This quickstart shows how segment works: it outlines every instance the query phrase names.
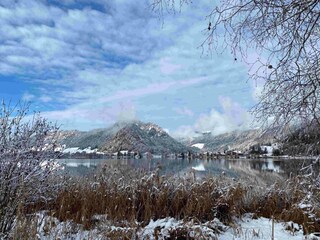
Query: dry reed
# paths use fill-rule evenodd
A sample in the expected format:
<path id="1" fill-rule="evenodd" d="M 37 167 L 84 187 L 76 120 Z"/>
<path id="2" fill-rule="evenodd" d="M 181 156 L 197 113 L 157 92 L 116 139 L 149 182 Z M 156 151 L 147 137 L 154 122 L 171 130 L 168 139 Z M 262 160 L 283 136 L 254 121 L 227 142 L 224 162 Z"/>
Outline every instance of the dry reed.
<path id="1" fill-rule="evenodd" d="M 201 222 L 209 221 L 216 218 L 226 224 L 232 222 L 233 217 L 240 217 L 245 213 L 253 213 L 256 217 L 260 216 L 299 223 L 303 226 L 305 233 L 320 231 L 318 220 L 320 216 L 319 205 L 320 193 L 319 188 L 312 179 L 300 176 L 276 183 L 268 188 L 263 188 L 252 182 L 236 180 L 223 176 L 206 178 L 196 181 L 191 178 L 160 177 L 157 171 L 150 175 L 144 175 L 140 173 L 132 174 L 111 170 L 113 171 L 104 172 L 90 179 L 72 180 L 59 192 L 57 198 L 46 207 L 52 215 L 63 221 L 70 220 L 83 225 L 86 229 L 95 228 L 97 221 L 95 215 L 103 215 L 116 226 L 137 226 L 137 223 L 142 227 L 148 224 L 151 219 L 155 220 L 167 217 L 186 220 L 195 219 Z M 36 212 L 44 208 L 39 209 L 38 206 L 29 207 L 29 212 Z M 313 208 L 304 208 L 303 204 L 308 207 L 307 203 L 311 204 Z M 114 234 L 122 236 L 120 232 Z"/>

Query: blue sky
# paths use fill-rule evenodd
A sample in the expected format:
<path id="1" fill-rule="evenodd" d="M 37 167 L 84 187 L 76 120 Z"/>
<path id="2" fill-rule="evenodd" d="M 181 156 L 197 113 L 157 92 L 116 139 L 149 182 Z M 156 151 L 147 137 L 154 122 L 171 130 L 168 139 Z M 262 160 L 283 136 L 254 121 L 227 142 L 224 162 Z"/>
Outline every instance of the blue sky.
<path id="1" fill-rule="evenodd" d="M 261 87 L 247 80 L 248 66 L 240 61 L 235 62 L 233 56 L 227 51 L 219 54 L 214 52 L 208 54 L 199 47 L 204 39 L 203 31 L 208 24 L 205 17 L 212 6 L 211 0 L 184 6 L 181 13 L 165 14 L 163 22 L 150 8 L 151 0 L 132 1 L 126 0 L 23 0 L 19 1 L 3 0 L 0 3 L 0 96 L 6 100 L 10 99 L 16 101 L 21 100 L 31 102 L 31 109 L 41 111 L 44 116 L 61 124 L 61 129 L 74 129 L 85 130 L 111 126 L 115 121 L 138 119 L 142 121 L 157 123 L 175 136 L 191 136 L 197 131 L 211 131 L 216 134 L 250 126 L 251 118 L 246 111 L 255 104 L 256 99 L 255 95 Z"/>

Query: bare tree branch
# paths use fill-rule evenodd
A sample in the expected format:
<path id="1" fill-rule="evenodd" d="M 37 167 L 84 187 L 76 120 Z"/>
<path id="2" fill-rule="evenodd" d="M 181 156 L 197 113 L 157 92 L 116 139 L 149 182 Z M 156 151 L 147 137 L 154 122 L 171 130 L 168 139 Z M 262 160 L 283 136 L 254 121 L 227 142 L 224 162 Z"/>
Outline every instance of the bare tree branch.
<path id="1" fill-rule="evenodd" d="M 253 108 L 253 112 L 257 118 L 266 122 L 272 120 L 272 126 L 279 126 L 283 129 L 292 124 L 320 124 L 319 93 L 320 95 L 319 62 L 320 54 L 319 50 L 320 26 L 320 0 L 314 0 L 240 0 L 220 0 L 207 16 L 208 26 L 204 39 L 201 46 L 210 50 L 230 49 L 235 58 L 239 57 L 248 63 L 248 52 L 255 51 L 261 56 L 252 64 L 251 69 L 257 69 L 249 75 L 254 81 L 265 82 L 258 104 Z M 158 0 L 153 2 L 153 9 L 161 10 L 160 5 L 172 3 L 172 0 Z M 185 1 L 180 1 L 180 4 L 185 4 Z"/>

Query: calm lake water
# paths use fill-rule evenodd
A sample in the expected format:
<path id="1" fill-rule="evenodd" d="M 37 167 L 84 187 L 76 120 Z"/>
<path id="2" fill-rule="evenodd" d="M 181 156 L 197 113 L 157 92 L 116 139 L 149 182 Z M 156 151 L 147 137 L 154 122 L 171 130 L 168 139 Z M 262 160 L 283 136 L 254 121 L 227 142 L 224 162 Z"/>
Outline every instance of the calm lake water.
<path id="1" fill-rule="evenodd" d="M 192 160 L 184 159 L 152 159 L 150 160 L 142 158 L 144 159 L 60 159 L 59 162 L 70 175 L 83 176 L 93 174 L 103 166 L 106 166 L 112 168 L 116 168 L 120 166 L 124 166 L 143 171 L 147 173 L 152 171 L 159 167 L 161 175 L 178 176 L 183 176 L 195 171 L 197 176 L 216 175 L 224 174 L 236 178 L 245 175 L 260 176 L 264 173 L 273 174 L 278 177 L 282 177 L 286 178 L 290 176 L 299 174 L 303 168 L 311 164 L 314 161 L 310 160 L 278 159 L 233 159 L 205 160 L 200 160 L 196 159 Z M 315 165 L 315 170 L 319 172 L 319 163 Z"/>

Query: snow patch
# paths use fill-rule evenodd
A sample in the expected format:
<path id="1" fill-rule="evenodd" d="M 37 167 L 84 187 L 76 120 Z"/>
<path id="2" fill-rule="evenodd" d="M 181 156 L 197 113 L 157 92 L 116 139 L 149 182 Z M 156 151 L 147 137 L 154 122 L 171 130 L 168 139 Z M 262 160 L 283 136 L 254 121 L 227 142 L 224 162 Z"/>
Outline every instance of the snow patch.
<path id="1" fill-rule="evenodd" d="M 67 148 L 63 150 L 63 153 L 67 154 L 70 153 L 68 154 L 82 153 L 86 153 L 88 154 L 93 153 L 98 153 L 97 151 L 99 150 L 97 149 L 91 149 L 91 147 L 85 148 L 86 149 L 81 149 L 78 147 L 74 147 L 72 148 Z"/>
<path id="2" fill-rule="evenodd" d="M 237 240 L 247 239 L 258 240 L 268 240 L 272 239 L 272 219 L 264 218 L 253 219 L 251 214 L 246 214 L 240 219 L 234 219 L 234 223 L 232 227 L 224 225 L 216 218 L 208 222 L 202 223 L 194 219 L 187 221 L 179 220 L 169 217 L 163 219 L 159 219 L 155 221 L 151 219 L 147 226 L 138 229 L 127 226 L 115 226 L 108 220 L 106 215 L 98 215 L 93 218 L 99 222 L 96 228 L 89 231 L 83 229 L 83 226 L 70 221 L 62 222 L 55 218 L 48 216 L 43 212 L 37 214 L 37 237 L 44 240 L 55 239 L 77 240 L 84 239 L 106 239 L 107 233 L 118 232 L 127 233 L 131 231 L 136 233 L 136 239 L 147 239 L 151 240 L 160 239 L 164 239 L 172 237 L 178 237 L 178 235 L 172 236 L 171 234 L 182 232 L 181 233 L 189 235 L 184 237 L 196 239 L 211 239 L 228 240 L 232 239 Z M 292 222 L 280 222 L 274 221 L 274 240 L 280 240 L 289 239 L 293 240 L 312 239 L 319 239 L 316 233 L 304 236 L 303 231 L 301 226 Z"/>
<path id="3" fill-rule="evenodd" d="M 170 229 L 174 228 L 180 224 L 181 224 L 181 221 L 179 222 L 173 218 L 166 218 L 164 219 L 160 219 L 156 221 L 150 220 L 149 224 L 143 229 L 139 235 L 140 235 L 142 239 L 151 239 L 149 240 L 156 239 L 154 236 L 155 230 L 158 229 L 160 230 L 159 237 L 166 238 L 166 237 L 170 237 L 169 233 L 169 229 Z"/>
<path id="4" fill-rule="evenodd" d="M 193 144 L 192 147 L 195 147 L 199 149 L 203 149 L 203 148 L 205 144 L 203 143 L 195 143 L 197 144 Z"/>
<path id="5" fill-rule="evenodd" d="M 219 239 L 223 240 L 236 239 L 251 239 L 268 240 L 272 239 L 272 220 L 267 218 L 263 218 L 253 219 L 250 215 L 246 215 L 241 222 L 239 219 L 237 226 L 229 229 L 224 233 L 219 236 Z M 303 233 L 302 227 L 296 224 L 293 226 L 298 229 L 295 231 L 287 231 L 287 223 L 282 222 L 278 222 L 274 221 L 274 240 L 282 240 L 286 239 L 295 240 L 307 239 L 309 238 L 304 238 Z"/>

